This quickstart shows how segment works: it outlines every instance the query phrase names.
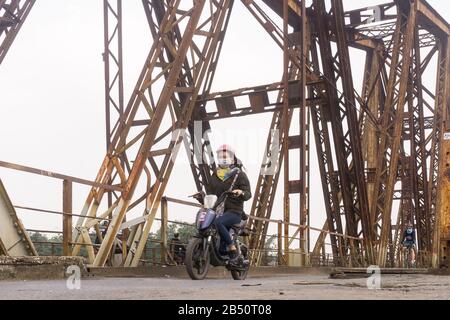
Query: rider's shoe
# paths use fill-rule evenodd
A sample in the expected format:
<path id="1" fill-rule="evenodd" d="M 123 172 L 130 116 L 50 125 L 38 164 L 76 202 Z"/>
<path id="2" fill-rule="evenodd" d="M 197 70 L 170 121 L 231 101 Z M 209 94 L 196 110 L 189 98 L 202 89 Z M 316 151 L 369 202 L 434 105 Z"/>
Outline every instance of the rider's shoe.
<path id="1" fill-rule="evenodd" d="M 236 250 L 232 251 L 228 251 L 228 253 L 227 253 L 229 258 L 228 263 L 231 264 L 237 264 L 237 261 L 239 256 Z"/>

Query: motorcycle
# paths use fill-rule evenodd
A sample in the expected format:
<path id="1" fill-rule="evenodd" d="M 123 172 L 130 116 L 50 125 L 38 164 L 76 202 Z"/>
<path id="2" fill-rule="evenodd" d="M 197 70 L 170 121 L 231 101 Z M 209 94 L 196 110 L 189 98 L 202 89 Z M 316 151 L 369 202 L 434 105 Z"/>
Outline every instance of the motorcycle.
<path id="1" fill-rule="evenodd" d="M 227 196 L 234 196 L 230 189 L 224 192 L 218 199 L 216 195 L 204 195 L 200 193 L 191 196 L 204 203 L 202 207 L 198 212 L 196 218 L 196 226 L 198 233 L 189 242 L 186 249 L 185 263 L 187 271 L 191 279 L 196 280 L 203 280 L 206 276 L 209 270 L 210 264 L 214 267 L 223 266 L 230 272 L 234 280 L 244 280 L 247 276 L 250 264 L 248 256 L 248 249 L 246 245 L 239 240 L 240 235 L 244 237 L 249 235 L 246 229 L 246 220 L 242 220 L 239 224 L 232 226 L 229 231 L 232 239 L 237 249 L 236 257 L 231 259 L 229 255 L 221 251 L 221 239 L 218 231 L 216 227 L 215 221 L 221 214 L 220 205 L 223 205 Z M 203 201 L 200 200 L 203 196 Z"/>

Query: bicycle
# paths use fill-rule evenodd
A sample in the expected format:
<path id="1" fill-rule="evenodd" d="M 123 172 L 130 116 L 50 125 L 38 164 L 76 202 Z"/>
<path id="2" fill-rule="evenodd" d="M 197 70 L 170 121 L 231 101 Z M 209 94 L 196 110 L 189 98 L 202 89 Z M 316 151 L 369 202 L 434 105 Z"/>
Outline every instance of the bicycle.
<path id="1" fill-rule="evenodd" d="M 415 250 L 414 245 L 409 245 L 403 244 L 402 253 L 402 263 L 404 268 L 413 268 L 415 267 L 415 263 L 413 263 L 412 256 L 412 250 Z"/>

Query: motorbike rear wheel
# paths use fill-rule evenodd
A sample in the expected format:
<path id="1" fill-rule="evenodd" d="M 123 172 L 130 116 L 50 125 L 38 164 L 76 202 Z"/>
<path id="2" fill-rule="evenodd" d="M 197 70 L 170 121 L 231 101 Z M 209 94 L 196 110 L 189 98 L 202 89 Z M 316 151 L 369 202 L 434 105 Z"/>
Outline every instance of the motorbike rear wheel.
<path id="1" fill-rule="evenodd" d="M 206 254 L 206 259 L 204 258 L 205 254 L 203 248 L 203 240 L 198 238 L 192 238 L 189 242 L 186 250 L 185 263 L 187 271 L 191 279 L 196 280 L 203 280 L 206 276 L 209 270 L 210 258 L 209 253 Z"/>

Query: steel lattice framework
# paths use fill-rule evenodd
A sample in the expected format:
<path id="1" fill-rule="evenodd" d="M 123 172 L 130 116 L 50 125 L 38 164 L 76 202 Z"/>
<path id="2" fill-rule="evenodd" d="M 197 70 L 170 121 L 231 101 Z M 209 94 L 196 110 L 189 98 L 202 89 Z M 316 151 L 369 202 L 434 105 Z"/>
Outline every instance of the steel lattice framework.
<path id="1" fill-rule="evenodd" d="M 281 172 L 284 178 L 283 221 L 290 222 L 292 214 L 290 206 L 292 197 L 299 196 L 299 229 L 292 235 L 285 226 L 283 246 L 286 254 L 298 235 L 303 265 L 315 263 L 315 258 L 324 252 L 324 244 L 329 238 L 334 264 L 349 266 L 374 265 L 395 267 L 401 254 L 398 249 L 405 223 L 412 221 L 417 226 L 419 255 L 425 265 L 437 266 L 448 259 L 450 245 L 450 100 L 450 48 L 449 43 L 450 27 L 425 0 L 396 0 L 390 3 L 345 12 L 342 0 L 313 0 L 308 2 L 297 0 L 241 0 L 243 5 L 284 53 L 283 77 L 280 82 L 222 92 L 210 93 L 233 7 L 234 0 L 142 0 L 143 6 L 154 41 L 130 100 L 125 105 L 123 90 L 123 33 L 121 0 L 103 0 L 105 28 L 105 84 L 107 153 L 95 181 L 100 185 L 92 188 L 73 232 L 74 256 L 85 244 L 92 266 L 105 266 L 117 241 L 117 234 L 123 229 L 124 267 L 138 265 L 180 147 L 185 144 L 197 190 L 205 189 L 215 167 L 213 155 L 208 137 L 212 121 L 267 112 L 273 114 L 260 173 L 254 195 L 250 216 L 270 219 Z M 327 218 L 319 238 L 311 251 L 309 234 L 310 136 L 314 138 Z M 4 1 L 0 2 L 0 63 L 34 1 Z M 259 265 L 268 230 L 268 221 L 250 219 L 249 225 L 253 232 L 249 240 L 252 263 Z M 362 83 L 358 86 L 354 77 L 351 53 L 355 48 L 367 54 Z M 299 177 L 293 180 L 289 171 L 290 149 L 299 153 Z M 101 242 L 99 250 L 94 250 L 88 233 L 94 227 Z M 104 239 L 98 228 L 99 218 L 111 218 Z M 126 220 L 127 214 L 144 206 L 141 218 Z M 430 88 L 424 74 L 436 75 L 436 87 Z M 107 191 L 102 185 L 120 186 L 124 191 Z M 238 98 L 247 98 L 249 105 L 238 105 Z M 146 187 L 143 191 L 138 188 L 139 181 L 146 179 Z M 291 123 L 295 112 L 299 113 L 299 124 Z M 298 125 L 299 133 L 292 136 L 290 128 Z M 269 13 L 278 15 L 282 24 L 274 21 Z M 106 202 L 107 210 L 99 213 L 99 207 Z M 277 99 L 272 101 L 268 94 L 276 93 Z"/>

